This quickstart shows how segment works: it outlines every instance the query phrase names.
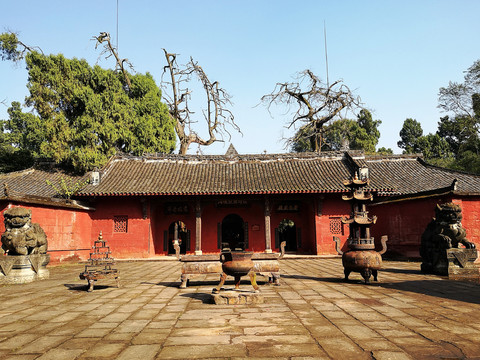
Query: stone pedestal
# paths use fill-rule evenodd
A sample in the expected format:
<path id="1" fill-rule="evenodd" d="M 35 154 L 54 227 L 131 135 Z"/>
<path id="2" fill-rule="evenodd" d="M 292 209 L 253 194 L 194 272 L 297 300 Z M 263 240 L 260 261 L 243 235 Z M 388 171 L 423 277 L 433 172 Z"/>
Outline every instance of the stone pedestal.
<path id="1" fill-rule="evenodd" d="M 479 269 L 474 263 L 478 256 L 476 249 L 451 248 L 446 250 L 448 263 L 448 275 L 449 279 L 456 280 L 464 280 L 479 281 L 480 279 Z"/>
<path id="2" fill-rule="evenodd" d="M 239 290 L 223 290 L 217 294 L 212 294 L 213 299 L 216 305 L 238 305 L 255 304 L 259 304 L 264 303 L 264 298 L 262 294 L 258 292 L 245 291 Z"/>
<path id="3" fill-rule="evenodd" d="M 182 255 L 180 261 L 182 262 L 181 281 L 180 288 L 186 288 L 190 279 L 202 274 L 217 274 L 220 276 L 223 272 L 221 263 L 218 254 L 206 254 L 202 255 Z M 267 253 L 253 253 L 252 258 L 254 265 L 253 270 L 258 274 L 264 276 L 268 276 L 275 285 L 280 285 L 280 268 L 279 259 L 281 255 L 277 253 L 265 254 Z"/>
<path id="4" fill-rule="evenodd" d="M 50 255 L 46 254 L 33 254 L 31 255 L 14 255 L 0 256 L 0 284 L 21 284 L 49 278 L 49 271 L 46 267 L 50 260 Z"/>

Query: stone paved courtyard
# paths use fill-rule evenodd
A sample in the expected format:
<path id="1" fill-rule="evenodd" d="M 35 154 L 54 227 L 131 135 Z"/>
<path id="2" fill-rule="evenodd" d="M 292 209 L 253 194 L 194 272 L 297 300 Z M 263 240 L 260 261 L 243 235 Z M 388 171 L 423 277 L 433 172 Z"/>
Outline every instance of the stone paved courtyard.
<path id="1" fill-rule="evenodd" d="M 344 282 L 341 258 L 305 258 L 281 260 L 282 277 L 281 286 L 260 285 L 266 303 L 255 305 L 215 305 L 210 303 L 210 292 L 218 282 L 218 276 L 197 277 L 187 289 L 179 289 L 180 262 L 174 261 L 146 261 L 117 263 L 122 277 L 122 287 L 116 289 L 114 281 L 99 281 L 93 293 L 86 292 L 86 282 L 77 279 L 84 266 L 76 265 L 50 267 L 50 279 L 29 284 L 0 287 L 0 359 L 183 359 L 206 358 L 347 359 L 480 359 L 480 284 L 450 281 L 440 277 L 422 275 L 419 271 L 420 264 L 413 262 L 384 262 L 384 268 L 379 274 L 379 282 L 364 286 L 358 274 L 352 273 L 350 282 Z M 251 288 L 246 278 L 241 288 Z M 233 286 L 230 277 L 226 287 Z"/>

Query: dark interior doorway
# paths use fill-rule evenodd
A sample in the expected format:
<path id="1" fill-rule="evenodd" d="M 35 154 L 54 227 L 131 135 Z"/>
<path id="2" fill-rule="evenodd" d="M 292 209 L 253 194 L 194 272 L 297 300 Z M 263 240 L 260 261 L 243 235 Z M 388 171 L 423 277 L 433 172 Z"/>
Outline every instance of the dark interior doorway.
<path id="1" fill-rule="evenodd" d="M 278 229 L 279 239 L 279 243 L 286 241 L 285 251 L 293 252 L 297 250 L 297 232 L 295 223 L 291 220 L 287 219 L 283 219 L 280 223 Z"/>
<path id="2" fill-rule="evenodd" d="M 188 231 L 184 222 L 180 221 L 176 221 L 171 223 L 168 230 L 168 254 L 175 254 L 175 250 L 173 245 L 175 240 L 178 240 L 180 247 L 180 254 L 185 254 L 188 249 L 189 251 L 189 229 Z"/>
<path id="3" fill-rule="evenodd" d="M 222 222 L 222 249 L 227 248 L 233 250 L 238 249 L 245 250 L 246 246 L 245 242 L 244 225 L 244 221 L 239 215 L 235 214 L 230 214 L 225 217 Z"/>

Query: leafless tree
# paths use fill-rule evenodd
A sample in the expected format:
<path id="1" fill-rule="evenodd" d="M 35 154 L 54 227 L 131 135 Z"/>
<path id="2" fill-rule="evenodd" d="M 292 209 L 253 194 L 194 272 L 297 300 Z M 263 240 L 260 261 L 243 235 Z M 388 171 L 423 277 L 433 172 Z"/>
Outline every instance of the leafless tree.
<path id="1" fill-rule="evenodd" d="M 130 62 L 126 59 L 121 59 L 118 54 L 117 49 L 112 45 L 109 33 L 105 32 L 101 32 L 98 36 L 93 36 L 93 40 L 97 41 L 95 48 L 96 48 L 103 43 L 103 49 L 100 55 L 106 55 L 106 59 L 111 58 L 109 57 L 114 56 L 116 61 L 116 69 L 122 72 L 128 87 L 128 89 L 131 89 L 131 83 L 127 72 L 125 68 L 124 64 L 127 64 L 133 71 L 133 67 Z"/>
<path id="2" fill-rule="evenodd" d="M 164 90 L 164 98 L 169 108 L 169 112 L 175 121 L 175 129 L 180 142 L 179 154 L 185 154 L 192 142 L 202 146 L 207 146 L 217 141 L 223 141 L 225 134 L 230 140 L 231 136 L 228 126 L 241 133 L 240 129 L 235 122 L 233 114 L 227 107 L 232 104 L 229 95 L 224 89 L 219 87 L 218 80 L 212 83 L 200 65 L 191 58 L 187 65 L 179 66 L 176 60 L 177 54 L 169 53 L 164 49 L 165 56 L 167 64 L 164 68 L 162 79 L 162 86 Z M 194 119 L 192 115 L 195 114 L 189 107 L 192 92 L 188 87 L 189 82 L 195 77 L 200 81 L 206 96 L 206 108 L 202 110 L 203 116 L 203 120 L 207 126 L 208 138 L 202 138 L 192 127 L 193 124 L 199 122 L 198 119 Z M 164 80 L 166 76 L 168 80 Z"/>
<path id="3" fill-rule="evenodd" d="M 266 105 L 269 110 L 273 104 L 285 105 L 290 110 L 292 107 L 296 109 L 291 120 L 288 123 L 287 128 L 299 128 L 295 135 L 286 141 L 290 145 L 299 142 L 309 141 L 312 149 L 316 151 L 320 151 L 323 140 L 323 126 L 329 121 L 342 118 L 346 112 L 362 107 L 360 98 L 354 95 L 348 87 L 340 80 L 336 81 L 331 84 L 324 84 L 312 71 L 307 69 L 299 73 L 294 82 L 277 83 L 275 88 L 272 93 L 265 95 L 261 98 L 262 102 Z"/>
<path id="4" fill-rule="evenodd" d="M 480 106 L 478 102 L 480 94 L 480 60 L 476 60 L 474 64 L 465 71 L 464 82 L 449 82 L 448 87 L 441 87 L 439 90 L 439 106 L 444 112 L 451 113 L 458 117 L 468 117 L 473 119 L 480 111 L 475 107 Z"/>

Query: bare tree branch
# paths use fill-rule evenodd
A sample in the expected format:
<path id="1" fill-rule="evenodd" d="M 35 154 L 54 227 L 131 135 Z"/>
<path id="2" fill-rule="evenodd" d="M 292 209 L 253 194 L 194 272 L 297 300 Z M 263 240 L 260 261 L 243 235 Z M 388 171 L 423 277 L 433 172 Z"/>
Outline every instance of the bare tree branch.
<path id="1" fill-rule="evenodd" d="M 189 62 L 183 66 L 179 66 L 176 61 L 177 55 L 168 52 L 164 49 L 165 56 L 167 64 L 164 68 L 164 72 L 162 76 L 162 87 L 167 91 L 164 91 L 164 99 L 168 105 L 170 114 L 176 122 L 175 129 L 180 142 L 179 154 L 185 154 L 192 142 L 202 146 L 207 146 L 218 141 L 222 141 L 225 134 L 230 139 L 231 135 L 226 125 L 241 133 L 240 129 L 235 122 L 233 114 L 227 107 L 232 104 L 229 95 L 224 89 L 219 87 L 218 80 L 212 83 L 200 65 L 191 58 Z M 197 78 L 202 85 L 206 99 L 206 109 L 202 109 L 203 119 L 207 127 L 208 134 L 208 138 L 203 138 L 193 129 L 192 124 L 197 123 L 199 119 L 194 119 L 192 115 L 195 114 L 189 107 L 192 91 L 186 86 L 193 77 Z M 164 80 L 165 74 L 168 79 Z"/>
<path id="2" fill-rule="evenodd" d="M 288 140 L 289 144 L 300 140 L 304 140 L 308 138 L 311 143 L 312 147 L 316 151 L 320 151 L 323 139 L 323 126 L 328 122 L 337 118 L 342 118 L 342 114 L 353 109 L 362 107 L 360 98 L 353 95 L 350 89 L 340 80 L 336 81 L 329 85 L 323 83 L 311 70 L 307 69 L 297 75 L 296 81 L 292 82 L 277 83 L 275 89 L 269 94 L 263 96 L 261 100 L 267 107 L 270 110 L 273 104 L 286 106 L 289 110 L 294 106 L 296 110 L 287 125 L 287 129 L 298 126 L 302 129 L 293 137 Z"/>
<path id="3" fill-rule="evenodd" d="M 125 70 L 124 63 L 125 63 L 133 70 L 132 64 L 126 59 L 120 59 L 118 55 L 117 50 L 111 43 L 110 34 L 106 32 L 101 32 L 98 37 L 94 35 L 92 39 L 97 41 L 95 48 L 96 48 L 101 44 L 103 44 L 103 49 L 100 56 L 106 54 L 105 58 L 107 59 L 114 55 L 116 62 L 116 69 L 122 72 L 128 87 L 128 89 L 131 89 L 131 83 L 127 71 Z"/>
<path id="4" fill-rule="evenodd" d="M 473 117 L 474 115 L 472 104 L 472 93 L 475 93 L 470 87 L 465 84 L 461 84 L 453 82 L 449 82 L 449 87 L 441 87 L 439 91 L 439 103 L 438 107 L 442 109 L 445 112 L 453 112 L 457 116 L 466 116 Z"/>

